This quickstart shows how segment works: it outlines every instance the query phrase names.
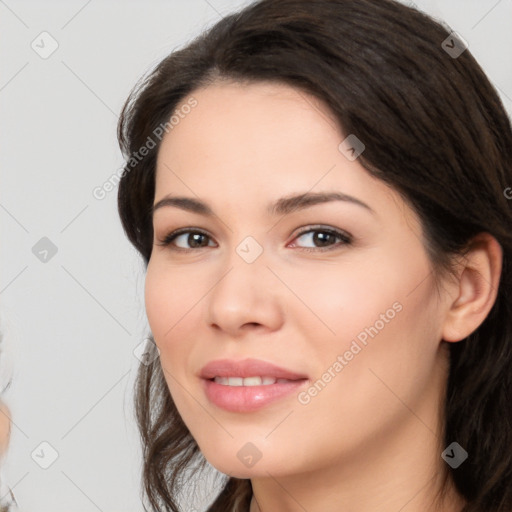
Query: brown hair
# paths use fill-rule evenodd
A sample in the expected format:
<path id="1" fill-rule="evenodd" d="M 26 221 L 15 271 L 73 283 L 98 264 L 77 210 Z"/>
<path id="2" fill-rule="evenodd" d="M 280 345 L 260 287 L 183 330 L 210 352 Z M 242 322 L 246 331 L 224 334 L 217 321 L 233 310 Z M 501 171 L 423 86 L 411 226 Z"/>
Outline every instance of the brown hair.
<path id="1" fill-rule="evenodd" d="M 512 508 L 512 344 L 511 201 L 507 201 L 503 190 L 512 185 L 512 128 L 498 94 L 468 49 L 456 57 L 443 46 L 451 31 L 423 13 L 391 0 L 260 0 L 222 19 L 184 47 L 171 53 L 134 87 L 122 110 L 118 130 L 119 143 L 127 162 L 118 190 L 119 213 L 126 235 L 148 265 L 154 240 L 151 213 L 155 189 L 155 166 L 159 143 L 141 160 L 133 161 L 133 155 L 193 91 L 221 79 L 243 82 L 272 81 L 298 88 L 321 99 L 330 107 L 346 134 L 354 134 L 367 146 L 358 161 L 374 176 L 393 187 L 420 216 L 425 234 L 426 250 L 439 276 L 451 270 L 452 255 L 463 253 L 472 236 L 486 231 L 496 238 L 503 248 L 503 268 L 496 302 L 482 325 L 462 342 L 450 344 L 450 370 L 444 407 L 445 446 L 456 440 L 470 455 L 457 469 L 447 469 L 445 483 L 451 478 L 467 503 L 463 512 L 510 512 Z M 177 496 L 186 469 L 198 461 L 201 468 L 206 462 L 174 405 L 158 360 L 152 365 L 141 364 L 136 385 L 136 411 L 144 452 L 143 482 L 145 495 L 154 509 L 178 512 Z M 248 511 L 252 490 L 250 480 L 230 478 L 209 511 L 213 512 Z"/>

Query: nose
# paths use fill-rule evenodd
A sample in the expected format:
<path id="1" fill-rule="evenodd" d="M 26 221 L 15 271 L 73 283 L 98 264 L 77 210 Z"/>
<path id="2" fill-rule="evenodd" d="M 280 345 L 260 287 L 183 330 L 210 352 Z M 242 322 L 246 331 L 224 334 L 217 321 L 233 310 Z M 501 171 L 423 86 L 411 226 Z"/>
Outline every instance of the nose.
<path id="1" fill-rule="evenodd" d="M 230 260 L 230 267 L 219 279 L 208 296 L 209 304 L 208 309 L 209 325 L 216 329 L 221 330 L 230 337 L 237 338 L 242 337 L 245 333 L 256 330 L 267 332 L 278 330 L 282 325 L 284 316 L 283 307 L 283 286 L 266 264 L 264 259 L 260 257 L 256 262 L 248 263 L 234 259 Z"/>

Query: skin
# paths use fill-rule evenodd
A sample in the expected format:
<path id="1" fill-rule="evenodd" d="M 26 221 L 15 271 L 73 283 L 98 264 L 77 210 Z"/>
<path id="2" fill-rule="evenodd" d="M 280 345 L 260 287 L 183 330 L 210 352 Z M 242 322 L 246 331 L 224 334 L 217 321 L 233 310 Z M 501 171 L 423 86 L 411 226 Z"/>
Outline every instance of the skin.
<path id="1" fill-rule="evenodd" d="M 11 423 L 10 419 L 11 415 L 10 410 L 6 404 L 0 402 L 0 458 L 6 453 L 8 447 L 10 436 L 10 431 Z"/>
<path id="2" fill-rule="evenodd" d="M 482 235 L 464 261 L 459 261 L 457 277 L 446 278 L 438 294 L 424 247 L 420 220 L 393 189 L 371 177 L 357 160 L 351 161 L 337 148 L 345 136 L 337 126 L 326 105 L 307 94 L 284 85 L 219 83 L 193 92 L 198 104 L 163 138 L 157 161 L 155 203 L 168 194 L 198 198 L 208 203 L 217 216 L 210 218 L 169 206 L 154 211 L 154 246 L 147 270 L 145 289 L 146 311 L 168 387 L 179 412 L 207 460 L 222 473 L 251 480 L 254 494 L 250 511 L 395 512 L 430 511 L 443 472 L 449 468 L 442 458 L 442 402 L 448 371 L 448 343 L 462 340 L 482 323 L 494 303 L 501 267 L 501 246 L 490 236 Z M 307 405 L 300 403 L 296 393 L 252 413 L 226 412 L 208 401 L 198 375 L 205 363 L 217 358 L 259 358 L 310 376 L 304 390 L 321 378 L 364 328 L 372 325 L 398 301 L 402 308 Z M 374 213 L 350 202 L 331 202 L 273 217 L 265 212 L 267 202 L 296 193 L 334 190 L 348 194 L 369 205 Z M 324 249 L 310 234 L 299 234 L 299 229 L 317 224 L 351 234 L 352 244 L 343 244 L 338 237 L 329 237 Z M 166 247 L 158 244 L 172 231 L 183 227 L 200 229 L 208 233 L 195 247 L 186 233 Z M 263 248 L 263 253 L 251 264 L 241 258 L 235 248 L 249 235 Z M 261 451 L 261 459 L 250 468 L 243 464 L 236 453 L 249 441 Z M 450 487 L 438 510 L 458 511 L 463 502 Z"/>

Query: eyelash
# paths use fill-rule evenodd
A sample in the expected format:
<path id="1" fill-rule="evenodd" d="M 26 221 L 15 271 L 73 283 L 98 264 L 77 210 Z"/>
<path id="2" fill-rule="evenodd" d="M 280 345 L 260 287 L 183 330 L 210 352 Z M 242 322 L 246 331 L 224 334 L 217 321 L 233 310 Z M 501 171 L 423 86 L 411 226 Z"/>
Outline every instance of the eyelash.
<path id="1" fill-rule="evenodd" d="M 352 237 L 349 234 L 339 230 L 331 228 L 325 228 L 322 226 L 311 226 L 297 234 L 295 238 L 298 238 L 304 234 L 318 232 L 326 233 L 336 236 L 342 240 L 342 243 L 322 248 L 299 248 L 299 250 L 310 252 L 324 252 L 338 248 L 341 245 L 350 245 L 353 241 Z M 184 249 L 184 248 L 171 247 L 171 244 L 175 238 L 182 234 L 189 233 L 200 234 L 210 238 L 207 233 L 199 229 L 182 228 L 168 234 L 164 239 L 159 241 L 157 245 L 164 246 L 168 246 L 174 251 L 185 253 L 196 251 L 207 247 L 205 247 Z"/>

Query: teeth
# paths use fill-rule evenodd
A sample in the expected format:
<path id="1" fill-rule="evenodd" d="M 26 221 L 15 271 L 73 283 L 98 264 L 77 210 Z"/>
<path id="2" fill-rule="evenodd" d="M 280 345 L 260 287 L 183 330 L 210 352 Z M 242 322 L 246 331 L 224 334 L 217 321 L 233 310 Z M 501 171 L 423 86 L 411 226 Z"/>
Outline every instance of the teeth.
<path id="1" fill-rule="evenodd" d="M 219 384 L 223 385 L 236 386 L 250 386 L 269 385 L 277 383 L 285 383 L 290 381 L 286 379 L 277 379 L 270 377 L 262 377 L 256 376 L 254 377 L 241 378 L 239 377 L 215 377 L 214 381 Z"/>
<path id="2" fill-rule="evenodd" d="M 262 385 L 262 378 L 258 377 L 250 377 L 248 378 L 240 379 L 241 382 L 243 379 L 243 385 L 246 386 L 255 386 Z M 231 377 L 230 380 L 231 382 Z"/>

